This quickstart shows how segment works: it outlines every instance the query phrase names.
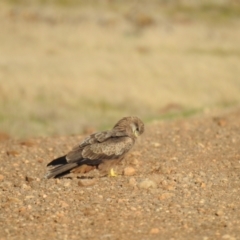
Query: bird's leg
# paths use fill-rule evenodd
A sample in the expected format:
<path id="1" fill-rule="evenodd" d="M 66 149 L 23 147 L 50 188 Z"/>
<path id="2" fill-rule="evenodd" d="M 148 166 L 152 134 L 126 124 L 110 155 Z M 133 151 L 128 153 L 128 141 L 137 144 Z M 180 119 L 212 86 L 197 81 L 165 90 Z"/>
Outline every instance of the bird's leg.
<path id="1" fill-rule="evenodd" d="M 112 167 L 109 172 L 109 175 L 107 176 L 112 177 L 116 177 L 117 175 L 114 171 L 114 169 Z"/>

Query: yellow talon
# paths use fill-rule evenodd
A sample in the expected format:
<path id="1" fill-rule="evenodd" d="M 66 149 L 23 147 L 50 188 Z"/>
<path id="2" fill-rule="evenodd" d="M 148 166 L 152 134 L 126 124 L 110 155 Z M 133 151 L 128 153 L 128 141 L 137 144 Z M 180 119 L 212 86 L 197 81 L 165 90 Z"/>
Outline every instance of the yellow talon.
<path id="1" fill-rule="evenodd" d="M 115 169 L 111 168 L 109 173 L 109 177 L 116 177 L 117 175 L 114 171 L 114 170 Z"/>

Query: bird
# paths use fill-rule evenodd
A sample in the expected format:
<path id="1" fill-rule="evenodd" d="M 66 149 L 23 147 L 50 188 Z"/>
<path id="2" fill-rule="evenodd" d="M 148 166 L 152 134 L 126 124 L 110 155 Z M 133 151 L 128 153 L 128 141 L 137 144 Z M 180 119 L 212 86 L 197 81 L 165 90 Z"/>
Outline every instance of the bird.
<path id="1" fill-rule="evenodd" d="M 137 138 L 144 132 L 144 123 L 138 117 L 134 116 L 127 116 L 129 117 L 124 117 L 117 122 L 111 130 L 103 131 L 94 133 L 85 138 L 81 143 L 76 146 L 69 152 L 65 155 L 56 159 L 52 160 L 47 166 L 48 170 L 45 176 L 47 179 L 60 177 L 79 168 L 82 170 L 79 172 L 87 172 L 91 170 L 96 168 L 100 170 L 109 170 L 109 176 L 117 176 L 112 167 L 112 166 L 117 163 L 121 161 L 130 150 L 131 150 L 135 143 Z"/>

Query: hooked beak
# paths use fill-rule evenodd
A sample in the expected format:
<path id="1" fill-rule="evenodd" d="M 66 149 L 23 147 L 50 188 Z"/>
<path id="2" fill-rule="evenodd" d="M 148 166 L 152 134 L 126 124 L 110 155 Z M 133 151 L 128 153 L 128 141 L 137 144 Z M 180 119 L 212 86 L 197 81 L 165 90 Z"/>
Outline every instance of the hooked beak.
<path id="1" fill-rule="evenodd" d="M 134 134 L 137 138 L 139 136 L 139 132 L 135 130 L 134 133 Z"/>

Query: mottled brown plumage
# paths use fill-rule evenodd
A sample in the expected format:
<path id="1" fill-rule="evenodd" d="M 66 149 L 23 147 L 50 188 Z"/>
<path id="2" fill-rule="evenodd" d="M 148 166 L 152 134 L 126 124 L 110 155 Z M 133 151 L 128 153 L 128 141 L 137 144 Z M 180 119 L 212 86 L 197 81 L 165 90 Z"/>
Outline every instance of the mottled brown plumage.
<path id="1" fill-rule="evenodd" d="M 144 123 L 137 117 L 131 117 L 125 117 L 118 121 L 112 130 L 94 133 L 84 139 L 82 143 L 73 148 L 68 154 L 64 156 L 54 160 L 48 164 L 49 170 L 47 174 L 46 173 L 46 178 L 54 178 L 69 172 L 71 170 L 80 166 L 91 166 L 94 168 L 101 168 L 101 165 L 109 165 L 109 166 L 122 160 L 125 155 L 133 146 L 135 142 L 136 138 L 144 132 Z"/>

